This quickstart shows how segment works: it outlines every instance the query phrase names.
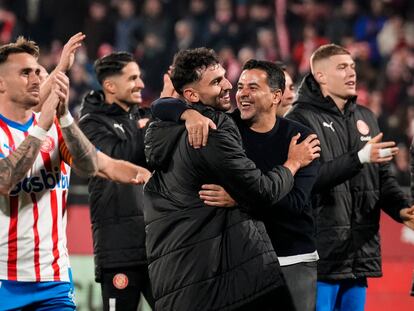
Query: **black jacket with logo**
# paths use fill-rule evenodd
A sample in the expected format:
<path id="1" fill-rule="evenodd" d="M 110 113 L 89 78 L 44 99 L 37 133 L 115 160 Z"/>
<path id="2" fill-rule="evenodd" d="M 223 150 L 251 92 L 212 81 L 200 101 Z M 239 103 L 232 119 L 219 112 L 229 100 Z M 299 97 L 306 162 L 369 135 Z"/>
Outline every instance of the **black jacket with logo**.
<path id="1" fill-rule="evenodd" d="M 204 204 L 198 193 L 203 183 L 220 184 L 238 201 L 254 205 L 268 205 L 276 202 L 289 192 L 293 185 L 293 178 L 289 170 L 281 166 L 263 174 L 246 156 L 241 144 L 241 137 L 233 120 L 228 115 L 197 103 L 194 108 L 213 120 L 217 126 L 217 130 L 210 131 L 208 145 L 197 150 L 190 146 L 184 126 L 171 122 L 154 122 L 149 126 L 146 136 L 146 151 L 148 162 L 156 170 L 145 187 L 145 195 L 148 202 L 144 209 L 147 237 L 146 242 L 150 277 L 157 310 L 232 310 L 253 300 L 283 284 L 278 260 L 262 222 L 255 220 L 239 209 L 209 207 Z"/>
<path id="2" fill-rule="evenodd" d="M 93 234 L 96 279 L 100 281 L 100 272 L 102 268 L 111 268 L 128 267 L 146 264 L 145 243 L 145 228 L 142 209 L 143 205 L 143 187 L 138 185 L 128 185 L 116 183 L 99 177 L 89 179 L 89 191 L 90 211 Z M 144 132 L 136 126 L 139 118 L 139 110 L 134 107 L 130 112 L 126 112 L 116 104 L 106 104 L 103 92 L 91 91 L 83 100 L 79 125 L 81 129 L 97 149 L 113 158 L 125 160 L 140 166 L 146 167 L 144 149 Z"/>
<path id="3" fill-rule="evenodd" d="M 330 97 L 323 97 L 319 87 L 312 75 L 308 75 L 303 81 L 298 91 L 298 99 L 293 110 L 286 116 L 313 129 L 321 142 L 321 166 L 318 179 L 315 183 L 313 201 L 316 213 L 317 225 L 317 249 L 320 256 L 318 267 L 318 279 L 322 281 L 350 279 L 361 277 L 378 277 L 382 275 L 379 229 L 380 209 L 382 209 L 395 220 L 400 222 L 399 211 L 403 208 L 408 207 L 408 203 L 390 170 L 390 164 L 361 164 L 356 153 L 366 144 L 366 142 L 380 132 L 375 116 L 369 109 L 356 104 L 355 98 L 349 100 L 345 107 L 344 114 L 340 111 Z"/>

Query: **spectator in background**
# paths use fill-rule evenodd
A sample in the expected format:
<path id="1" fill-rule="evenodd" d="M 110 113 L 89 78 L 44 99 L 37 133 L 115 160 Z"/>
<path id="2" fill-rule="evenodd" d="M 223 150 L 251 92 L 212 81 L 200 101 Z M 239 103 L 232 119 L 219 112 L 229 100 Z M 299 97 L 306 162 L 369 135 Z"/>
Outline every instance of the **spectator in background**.
<path id="1" fill-rule="evenodd" d="M 234 47 L 238 47 L 240 43 L 240 32 L 239 25 L 236 21 L 234 14 L 232 0 L 215 0 L 214 14 L 209 23 L 209 35 L 207 45 L 217 50 L 224 46 L 230 45 Z"/>
<path id="2" fill-rule="evenodd" d="M 211 5 L 208 0 L 190 0 L 188 12 L 184 18 L 184 20 L 190 21 L 191 28 L 193 33 L 197 34 L 194 39 L 196 41 L 192 47 L 197 47 L 206 45 L 209 39 L 210 34 L 209 29 L 210 17 L 211 19 L 210 11 L 209 9 Z M 190 49 L 190 46 L 186 47 Z"/>
<path id="3" fill-rule="evenodd" d="M 291 109 L 296 98 L 295 86 L 291 76 L 287 71 L 287 67 L 284 63 L 280 62 L 276 62 L 277 65 L 283 70 L 285 78 L 285 87 L 281 101 L 278 107 L 277 108 L 277 116 L 282 117 L 284 117 Z"/>
<path id="4" fill-rule="evenodd" d="M 115 25 L 115 49 L 118 51 L 123 51 L 134 52 L 137 46 L 137 42 L 133 35 L 133 34 L 137 32 L 139 27 L 139 21 L 136 15 L 136 10 L 135 3 L 131 0 L 121 0 L 117 2 L 117 19 Z"/>
<path id="5" fill-rule="evenodd" d="M 136 52 L 139 59 L 140 55 L 139 54 L 144 52 L 142 46 L 145 45 L 145 38 L 147 34 L 152 34 L 152 36 L 157 38 L 163 42 L 160 43 L 164 46 L 169 46 L 171 42 L 172 36 L 172 28 L 170 22 L 170 17 L 168 13 L 164 11 L 164 7 L 163 3 L 159 0 L 145 0 L 142 8 L 138 18 L 139 23 L 138 28 L 133 35 L 134 36 L 134 40 L 138 42 L 138 52 Z M 162 74 L 160 78 L 161 81 Z M 160 59 L 156 60 L 159 61 Z"/>
<path id="6" fill-rule="evenodd" d="M 319 35 L 317 30 L 314 25 L 310 24 L 306 24 L 303 30 L 303 34 L 302 41 L 297 42 L 293 48 L 293 59 L 295 62 L 298 69 L 298 74 L 302 77 L 309 72 L 310 68 L 309 61 L 311 55 L 315 49 L 324 44 L 328 43 L 328 40 L 326 38 Z"/>
<path id="7" fill-rule="evenodd" d="M 79 108 L 80 110 L 79 98 L 83 98 L 90 89 L 92 84 L 90 75 L 86 71 L 84 66 L 78 62 L 75 62 L 72 67 L 68 75 L 71 82 L 70 87 L 70 92 L 69 109 L 72 114 L 77 121 L 79 118 Z"/>
<path id="8" fill-rule="evenodd" d="M 275 34 L 274 30 L 269 28 L 260 28 L 257 33 L 256 52 L 256 58 L 265 60 L 270 61 L 275 61 L 280 58 L 278 50 L 278 46 L 276 41 Z"/>
<path id="9" fill-rule="evenodd" d="M 114 29 L 115 29 L 113 21 L 109 15 L 109 8 L 104 0 L 92 0 L 89 5 L 88 16 L 85 21 L 84 32 L 86 36 L 85 44 L 87 49 L 87 55 L 89 60 L 97 59 L 98 52 L 101 46 L 106 44 L 113 45 L 114 41 Z"/>
<path id="10" fill-rule="evenodd" d="M 238 60 L 235 55 L 233 50 L 231 46 L 225 46 L 218 50 L 218 56 L 226 72 L 227 77 L 230 82 L 230 83 L 235 84 L 240 76 L 241 70 L 241 66 Z"/>
<path id="11" fill-rule="evenodd" d="M 383 27 L 387 19 L 384 10 L 384 1 L 370 0 L 370 10 L 363 15 L 358 17 L 355 23 L 354 28 L 354 36 L 357 41 L 368 41 L 370 48 L 370 61 L 374 64 L 379 64 L 381 57 L 378 46 L 377 40 L 377 36 Z"/>
<path id="12" fill-rule="evenodd" d="M 187 19 L 178 20 L 175 24 L 174 31 L 175 38 L 172 51 L 171 57 L 180 50 L 197 47 L 197 38 L 198 34 L 195 33 L 193 29 L 193 24 L 191 20 Z"/>
<path id="13" fill-rule="evenodd" d="M 328 19 L 326 27 L 326 35 L 329 40 L 333 43 L 344 45 L 342 41 L 344 37 L 348 37 L 352 36 L 353 32 L 353 26 L 358 16 L 358 3 L 354 0 L 343 0 L 340 6 L 334 8 L 334 12 L 333 17 Z"/>

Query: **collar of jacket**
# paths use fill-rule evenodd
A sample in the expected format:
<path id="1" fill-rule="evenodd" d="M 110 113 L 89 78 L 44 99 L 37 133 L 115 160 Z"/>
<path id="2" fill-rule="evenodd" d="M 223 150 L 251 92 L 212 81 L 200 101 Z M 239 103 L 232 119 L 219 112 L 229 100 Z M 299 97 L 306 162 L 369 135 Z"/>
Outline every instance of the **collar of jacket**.
<path id="1" fill-rule="evenodd" d="M 294 105 L 302 102 L 307 105 L 315 106 L 327 112 L 332 114 L 343 115 L 347 116 L 355 110 L 356 106 L 356 102 L 357 96 L 350 97 L 345 105 L 344 113 L 341 112 L 331 97 L 329 96 L 324 97 L 322 93 L 319 85 L 312 74 L 310 73 L 304 77 L 298 89 L 298 98 Z"/>
<path id="2" fill-rule="evenodd" d="M 131 119 L 135 119 L 139 118 L 139 110 L 138 106 L 132 106 L 130 110 L 126 111 L 119 106 L 119 105 L 115 103 L 111 104 L 106 103 L 104 94 L 102 90 L 97 91 L 93 90 L 86 95 L 83 99 L 80 112 L 81 117 L 89 113 L 102 113 L 108 115 L 129 115 Z"/>

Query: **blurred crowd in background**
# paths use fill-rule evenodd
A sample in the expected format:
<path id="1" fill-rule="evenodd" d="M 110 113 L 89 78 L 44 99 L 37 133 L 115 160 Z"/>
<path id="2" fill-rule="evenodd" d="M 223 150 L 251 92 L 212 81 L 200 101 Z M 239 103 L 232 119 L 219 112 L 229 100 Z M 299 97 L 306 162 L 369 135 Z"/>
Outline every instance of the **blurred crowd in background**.
<path id="1" fill-rule="evenodd" d="M 72 0 L 0 0 L 0 44 L 7 43 L 21 34 L 36 41 L 41 47 L 40 63 L 50 71 L 57 63 L 63 45 L 70 36 L 80 31 L 86 34 L 85 42 L 69 74 L 71 85 L 71 111 L 76 116 L 83 95 L 92 89 L 99 88 L 92 71 L 94 59 L 116 50 L 128 51 L 134 54 L 141 68 L 146 86 L 143 93 L 146 105 L 159 96 L 162 85 L 162 76 L 168 69 L 177 50 L 202 46 L 214 48 L 220 56 L 230 81 L 235 85 L 245 61 L 254 58 L 285 62 L 297 86 L 305 74 L 309 72 L 309 57 L 318 46 L 330 42 L 339 44 L 350 50 L 357 64 L 358 86 L 358 102 L 371 108 L 377 115 L 386 140 L 396 140 L 401 150 L 395 160 L 394 167 L 401 186 L 409 186 L 409 156 L 408 149 L 414 134 L 414 1 L 409 0 L 250 0 Z"/>

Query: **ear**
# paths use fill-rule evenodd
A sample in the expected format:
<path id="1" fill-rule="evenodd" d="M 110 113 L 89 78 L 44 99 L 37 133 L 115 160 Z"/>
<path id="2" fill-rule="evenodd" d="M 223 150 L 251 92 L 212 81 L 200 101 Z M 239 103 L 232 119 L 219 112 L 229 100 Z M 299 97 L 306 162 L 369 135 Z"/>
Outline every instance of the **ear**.
<path id="1" fill-rule="evenodd" d="M 319 71 L 317 71 L 313 74 L 315 79 L 319 84 L 326 84 L 326 76 L 323 72 Z"/>
<path id="2" fill-rule="evenodd" d="M 0 93 L 4 93 L 6 90 L 5 82 L 3 78 L 3 77 L 0 76 Z"/>
<path id="3" fill-rule="evenodd" d="M 108 93 L 111 94 L 115 94 L 116 92 L 116 85 L 111 79 L 107 79 L 103 81 L 103 90 Z"/>
<path id="4" fill-rule="evenodd" d="M 183 90 L 183 95 L 186 100 L 191 103 L 196 103 L 200 101 L 199 95 L 198 95 L 197 91 L 190 87 Z"/>
<path id="5" fill-rule="evenodd" d="M 281 90 L 279 89 L 277 90 L 272 92 L 272 100 L 273 106 L 274 104 L 277 108 L 278 107 L 282 99 L 282 97 L 283 95 Z"/>

